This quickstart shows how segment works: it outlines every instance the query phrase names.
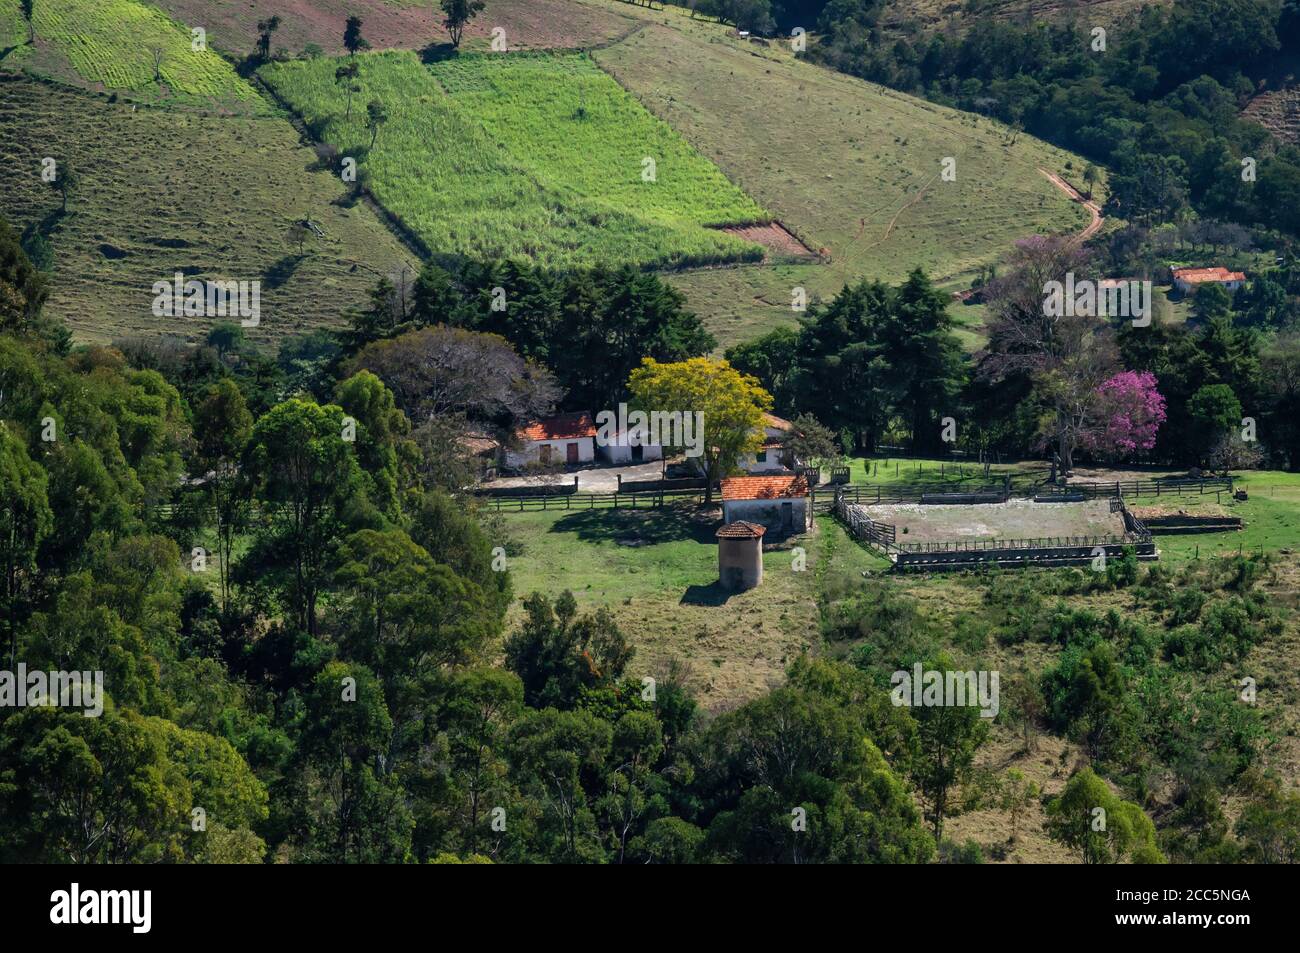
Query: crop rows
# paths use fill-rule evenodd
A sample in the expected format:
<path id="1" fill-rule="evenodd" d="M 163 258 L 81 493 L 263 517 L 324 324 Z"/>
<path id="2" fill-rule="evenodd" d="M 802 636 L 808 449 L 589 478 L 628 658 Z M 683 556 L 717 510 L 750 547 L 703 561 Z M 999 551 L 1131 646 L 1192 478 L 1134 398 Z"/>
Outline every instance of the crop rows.
<path id="1" fill-rule="evenodd" d="M 761 248 L 706 226 L 767 219 L 765 212 L 667 126 L 646 112 L 613 81 L 580 55 L 462 56 L 454 63 L 425 67 L 413 53 L 389 52 L 358 57 L 360 92 L 354 95 L 349 119 L 345 89 L 335 82 L 335 70 L 344 60 L 322 59 L 267 65 L 261 75 L 300 113 L 316 135 L 359 159 L 375 197 L 417 234 L 432 253 L 477 258 L 521 257 L 558 268 L 600 262 L 671 266 L 761 258 Z M 366 104 L 380 101 L 390 117 L 374 139 L 365 126 Z M 642 178 L 647 156 L 655 161 L 655 182 Z M 490 104 L 481 91 L 494 90 Z"/>

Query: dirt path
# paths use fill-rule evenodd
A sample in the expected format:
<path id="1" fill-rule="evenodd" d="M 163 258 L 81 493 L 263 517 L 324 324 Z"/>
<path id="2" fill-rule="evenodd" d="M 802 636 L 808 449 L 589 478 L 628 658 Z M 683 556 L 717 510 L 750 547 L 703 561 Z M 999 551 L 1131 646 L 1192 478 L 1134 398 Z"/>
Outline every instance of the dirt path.
<path id="1" fill-rule="evenodd" d="M 1087 199 L 1063 178 L 1041 167 L 1037 170 L 1075 201 L 1083 205 L 1090 213 L 1091 221 L 1076 237 L 1079 242 L 1085 241 L 1097 232 L 1101 227 L 1104 221 L 1100 207 L 1096 201 Z"/>

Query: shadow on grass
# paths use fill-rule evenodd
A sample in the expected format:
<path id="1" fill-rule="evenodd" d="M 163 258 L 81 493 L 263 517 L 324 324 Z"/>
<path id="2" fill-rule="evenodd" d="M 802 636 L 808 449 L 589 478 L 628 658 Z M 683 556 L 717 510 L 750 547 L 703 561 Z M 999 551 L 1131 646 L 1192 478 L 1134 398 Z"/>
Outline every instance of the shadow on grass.
<path id="1" fill-rule="evenodd" d="M 692 541 L 702 544 L 715 544 L 718 522 L 716 508 L 700 509 L 692 505 L 639 509 L 593 509 L 570 513 L 555 521 L 548 532 L 571 532 L 584 542 L 610 541 L 624 545 L 638 546 L 680 541 Z"/>
<path id="2" fill-rule="evenodd" d="M 299 266 L 305 259 L 306 255 L 286 255 L 269 267 L 264 274 L 263 278 L 269 288 L 278 288 L 291 278 Z"/>
<path id="3" fill-rule="evenodd" d="M 427 65 L 449 59 L 457 55 L 457 50 L 450 42 L 431 43 L 418 52 L 422 63 Z"/>
<path id="4" fill-rule="evenodd" d="M 724 605 L 734 593 L 723 587 L 720 581 L 716 580 L 707 586 L 697 585 L 692 585 L 688 587 L 680 600 L 680 604 L 716 607 Z"/>

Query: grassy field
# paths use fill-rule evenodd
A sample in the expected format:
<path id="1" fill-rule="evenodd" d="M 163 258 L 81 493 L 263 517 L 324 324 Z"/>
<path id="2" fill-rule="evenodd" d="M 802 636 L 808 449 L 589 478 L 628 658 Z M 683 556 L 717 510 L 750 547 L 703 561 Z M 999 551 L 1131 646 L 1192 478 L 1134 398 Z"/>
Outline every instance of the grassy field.
<path id="1" fill-rule="evenodd" d="M 640 31 L 594 54 L 598 63 L 679 131 L 811 248 L 829 257 L 829 263 L 697 271 L 673 277 L 725 345 L 793 320 L 791 289 L 801 285 L 811 294 L 829 298 L 847 282 L 867 277 L 896 281 L 920 264 L 944 287 L 965 287 L 974 270 L 1003 256 L 1014 240 L 1029 234 L 1079 230 L 1087 222 L 1086 212 L 1050 183 L 1040 168 L 1077 178 L 1083 160 L 988 120 L 951 110 L 793 59 L 781 43 L 762 48 L 727 35 L 721 27 L 666 14 Z M 944 181 L 940 173 L 945 157 L 956 159 L 956 181 Z"/>
<path id="2" fill-rule="evenodd" d="M 265 103 L 220 55 L 208 49 L 193 50 L 189 30 L 152 5 L 134 0 L 40 0 L 33 9 L 37 41 L 34 47 L 20 47 L 0 62 L 8 67 L 20 62 L 23 67 L 66 81 L 80 81 L 95 88 L 127 91 L 142 99 L 167 99 L 229 111 L 265 111 Z M 13 21 L 11 9 L 18 6 L 16 0 L 5 0 L 5 12 L 0 13 L 0 22 Z M 0 42 L 0 51 L 11 45 Z"/>
<path id="3" fill-rule="evenodd" d="M 258 21 L 277 14 L 283 21 L 274 35 L 273 50 L 284 48 L 296 57 L 312 44 L 331 54 L 343 53 L 342 38 L 346 18 L 354 13 L 363 19 L 362 34 L 374 49 L 417 49 L 449 43 L 439 0 L 152 0 L 179 22 L 204 26 L 214 47 L 241 56 L 254 49 Z M 589 0 L 489 0 L 486 9 L 467 27 L 461 46 L 470 49 L 488 48 L 493 29 L 502 29 L 509 49 L 585 48 L 617 38 L 638 22 L 618 4 Z"/>
<path id="4" fill-rule="evenodd" d="M 672 657 L 687 662 L 704 706 L 713 707 L 754 697 L 782 679 L 785 667 L 816 638 L 818 591 L 828 577 L 859 574 L 862 569 L 882 568 L 887 564 L 857 545 L 831 519 L 818 520 L 816 532 L 791 543 L 806 548 L 806 571 L 796 573 L 790 546 L 764 552 L 764 583 L 754 590 L 729 596 L 717 587 L 716 509 L 698 515 L 693 505 L 679 505 L 660 510 L 599 510 L 576 512 L 529 512 L 501 518 L 500 527 L 523 551 L 508 562 L 519 599 L 535 590 L 554 596 L 569 587 L 583 609 L 608 606 L 637 650 L 636 674 L 652 673 Z"/>
<path id="5" fill-rule="evenodd" d="M 0 0 L 0 60 L 5 52 L 26 44 L 28 39 L 28 26 L 22 15 L 19 0 Z"/>
<path id="6" fill-rule="evenodd" d="M 470 56 L 429 68 L 412 53 L 390 52 L 359 57 L 361 94 L 355 97 L 349 120 L 346 99 L 333 79 L 337 61 L 328 59 L 268 65 L 260 73 L 320 136 L 361 160 L 377 198 L 418 236 L 432 254 L 477 258 L 520 257 L 551 266 L 630 263 L 669 266 L 762 257 L 760 247 L 703 226 L 762 219 L 765 212 L 667 126 L 648 113 L 582 55 Z M 365 102 L 381 101 L 391 117 L 374 140 L 364 126 Z M 643 179 L 644 158 L 655 160 L 654 182 Z"/>
<path id="7" fill-rule="evenodd" d="M 49 312 L 66 320 L 79 339 L 101 341 L 129 333 L 166 333 L 196 339 L 217 319 L 155 317 L 151 312 L 153 283 L 180 270 L 191 276 L 262 281 L 261 326 L 248 332 L 254 340 L 268 341 L 321 325 L 339 325 L 347 308 L 363 305 L 376 279 L 411 259 L 369 208 L 344 202 L 345 186 L 331 173 L 311 170 L 316 160 L 287 122 L 272 118 L 202 116 L 192 112 L 108 103 L 106 97 L 23 79 L 0 82 L 0 163 L 10 172 L 0 193 L 0 211 L 20 228 L 32 227 L 48 234 L 56 260 Z M 71 158 L 83 182 L 61 217 L 59 197 L 39 177 L 44 156 Z M 309 241 L 304 258 L 285 236 L 292 222 L 310 216 L 326 237 Z"/>

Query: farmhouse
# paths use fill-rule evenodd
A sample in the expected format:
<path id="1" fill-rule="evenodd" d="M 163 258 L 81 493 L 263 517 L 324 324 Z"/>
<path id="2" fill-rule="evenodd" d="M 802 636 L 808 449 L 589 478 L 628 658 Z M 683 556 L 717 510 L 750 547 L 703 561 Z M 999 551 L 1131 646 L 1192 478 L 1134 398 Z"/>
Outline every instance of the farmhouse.
<path id="1" fill-rule="evenodd" d="M 1173 285 L 1180 294 L 1188 294 L 1194 292 L 1199 286 L 1207 284 L 1217 284 L 1229 291 L 1235 292 L 1245 284 L 1246 276 L 1241 272 L 1233 272 L 1221 266 L 1206 268 L 1182 268 L 1173 270 Z"/>
<path id="2" fill-rule="evenodd" d="M 793 427 L 789 421 L 769 413 L 764 413 L 764 442 L 762 448 L 755 454 L 744 454 L 737 462 L 738 467 L 748 473 L 754 474 L 775 473 L 786 473 L 792 470 L 797 463 L 793 455 L 782 449 L 781 438 Z"/>
<path id="3" fill-rule="evenodd" d="M 765 526 L 745 521 L 724 524 L 716 533 L 718 541 L 719 580 L 723 588 L 736 591 L 752 588 L 760 584 L 762 579 L 762 539 L 766 531 Z"/>
<path id="4" fill-rule="evenodd" d="M 506 466 L 516 470 L 530 464 L 553 465 L 573 465 L 592 462 L 595 457 L 595 438 L 597 429 L 590 411 L 580 411 L 546 418 L 532 422 L 516 431 L 516 437 L 521 449 L 506 451 Z"/>
<path id="5" fill-rule="evenodd" d="M 804 533 L 812 526 L 812 509 L 809 499 L 809 485 L 802 475 L 789 474 L 770 476 L 745 476 L 722 479 L 721 484 L 724 523 L 742 521 L 757 523 L 779 533 Z"/>
<path id="6" fill-rule="evenodd" d="M 632 464 L 663 459 L 663 449 L 661 445 L 650 441 L 646 435 L 633 428 L 628 431 L 617 431 L 611 440 L 598 443 L 596 453 L 611 464 Z"/>

